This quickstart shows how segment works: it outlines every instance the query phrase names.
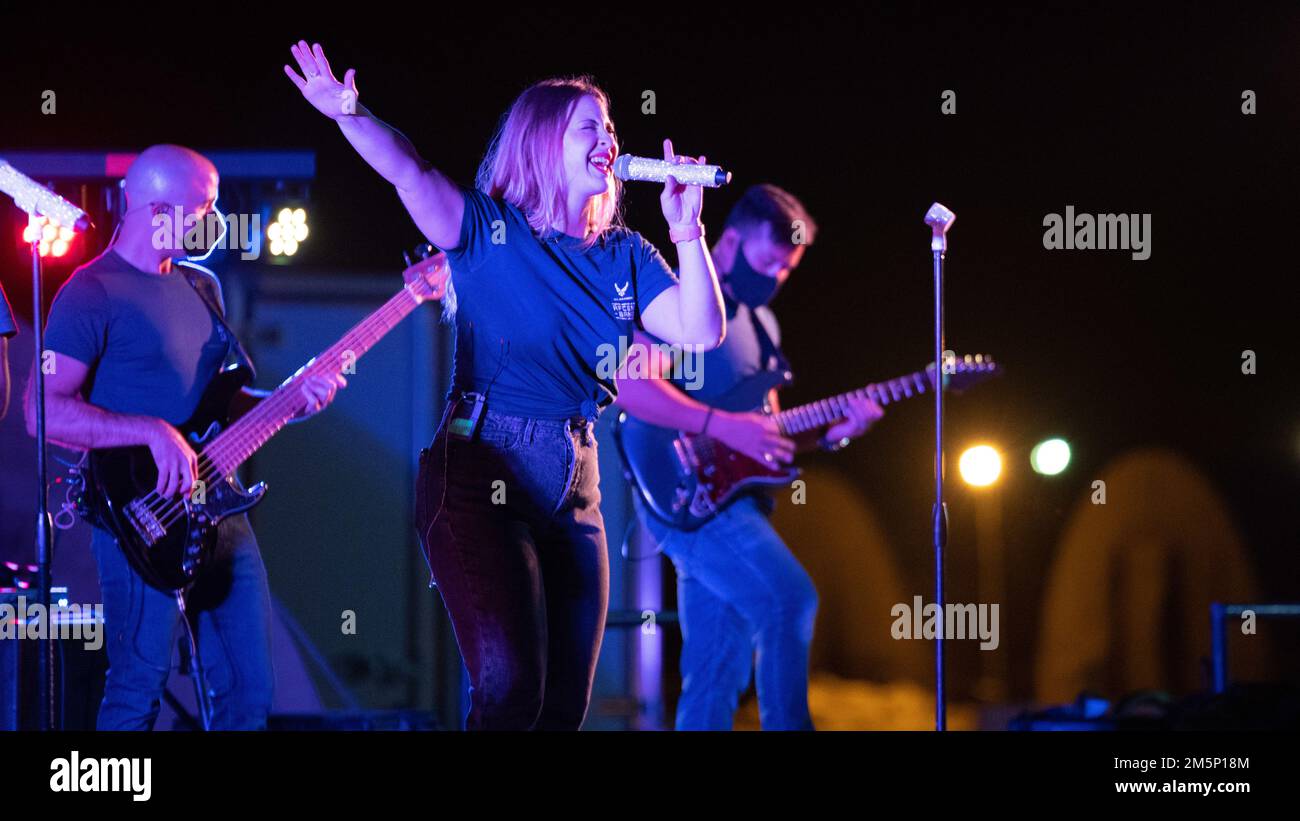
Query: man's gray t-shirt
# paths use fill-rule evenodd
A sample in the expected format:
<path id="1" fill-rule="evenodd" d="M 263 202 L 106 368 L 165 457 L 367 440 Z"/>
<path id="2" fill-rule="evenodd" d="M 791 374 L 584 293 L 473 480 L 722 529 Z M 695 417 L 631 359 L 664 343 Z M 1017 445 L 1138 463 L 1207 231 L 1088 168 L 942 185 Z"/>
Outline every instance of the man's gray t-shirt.
<path id="1" fill-rule="evenodd" d="M 705 404 L 713 404 L 743 381 L 763 371 L 774 369 L 778 365 L 773 361 L 764 362 L 763 348 L 755 325 L 756 321 L 761 323 L 773 345 L 779 349 L 781 336 L 779 326 L 773 313 L 766 305 L 753 309 L 724 296 L 727 320 L 726 336 L 721 345 L 704 353 L 701 371 L 696 380 L 677 373 L 672 382 L 691 398 Z"/>
<path id="2" fill-rule="evenodd" d="M 231 351 L 232 340 L 187 278 L 184 269 L 176 264 L 168 274 L 150 273 L 136 268 L 111 249 L 75 271 L 58 292 L 50 310 L 45 339 L 46 348 L 90 366 L 86 390 L 90 403 L 113 412 L 159 417 L 175 425 L 186 421 L 193 413 L 207 385 Z"/>

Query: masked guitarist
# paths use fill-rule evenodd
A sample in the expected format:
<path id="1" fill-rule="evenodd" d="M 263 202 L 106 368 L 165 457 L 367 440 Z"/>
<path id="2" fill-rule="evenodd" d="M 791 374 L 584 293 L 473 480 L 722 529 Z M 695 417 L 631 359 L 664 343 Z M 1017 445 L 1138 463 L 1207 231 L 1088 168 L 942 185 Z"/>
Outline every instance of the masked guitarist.
<path id="1" fill-rule="evenodd" d="M 103 254 L 75 271 L 57 294 L 50 311 L 45 343 L 54 360 L 46 375 L 47 427 L 50 439 L 75 449 L 148 446 L 158 468 L 157 494 L 172 499 L 189 492 L 197 476 L 198 457 L 176 427 L 192 416 L 208 384 L 229 356 L 242 356 L 242 349 L 225 328 L 219 283 L 209 270 L 173 261 L 194 253 L 195 227 L 213 213 L 218 190 L 218 171 L 206 157 L 181 146 L 157 145 L 140 153 L 125 176 L 126 210 L 114 240 Z M 214 558 L 187 594 L 186 609 L 193 624 L 212 703 L 211 729 L 263 729 L 271 706 L 270 600 L 264 565 L 246 514 L 221 521 Z M 157 717 L 181 617 L 174 596 L 147 585 L 129 564 L 110 532 L 95 527 L 92 542 L 102 589 L 109 669 L 96 727 L 102 730 L 150 729 Z M 339 376 L 308 376 L 303 385 L 300 419 L 322 410 L 346 382 Z M 34 432 L 34 401 L 29 388 L 26 406 L 29 432 Z M 238 398 L 250 407 L 266 394 L 247 390 Z"/>
<path id="2" fill-rule="evenodd" d="M 724 508 L 718 515 L 694 531 L 677 530 L 641 510 L 642 521 L 677 568 L 678 602 L 684 641 L 681 662 L 683 685 L 675 722 L 678 730 L 731 729 L 738 702 L 754 674 L 763 729 L 812 730 L 807 699 L 807 674 L 818 597 L 811 579 L 769 523 L 772 501 L 767 495 L 745 495 Z M 722 346 L 703 354 L 703 379 L 619 378 L 618 403 L 631 415 L 656 426 L 709 435 L 755 460 L 784 465 L 793 459 L 795 443 L 781 435 L 775 422 L 760 412 L 727 412 L 710 404 L 759 371 L 787 368 L 779 347 L 779 327 L 767 304 L 798 265 L 817 228 L 798 199 L 771 184 L 749 188 L 730 213 L 713 253 L 725 299 L 728 332 Z M 831 450 L 864 433 L 884 412 L 876 403 L 862 398 L 849 403 L 846 418 L 829 427 L 821 444 Z M 766 399 L 773 411 L 778 410 L 775 388 Z M 665 356 L 654 373 L 672 372 Z M 639 333 L 636 341 L 645 346 L 656 341 Z"/>

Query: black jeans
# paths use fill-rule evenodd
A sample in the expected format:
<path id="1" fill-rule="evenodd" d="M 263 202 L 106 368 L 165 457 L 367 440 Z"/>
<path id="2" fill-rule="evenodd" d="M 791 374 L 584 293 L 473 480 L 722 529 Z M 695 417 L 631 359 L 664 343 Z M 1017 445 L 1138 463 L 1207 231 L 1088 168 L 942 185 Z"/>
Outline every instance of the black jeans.
<path id="1" fill-rule="evenodd" d="M 471 683 L 471 703 L 466 729 L 579 729 L 586 714 L 604 627 L 608 598 L 608 558 L 600 503 L 597 449 L 591 422 L 583 419 L 563 421 L 539 420 L 487 411 L 479 433 L 473 441 L 446 435 L 451 405 L 432 444 L 421 453 L 416 502 L 416 523 L 431 572 L 449 613 Z"/>

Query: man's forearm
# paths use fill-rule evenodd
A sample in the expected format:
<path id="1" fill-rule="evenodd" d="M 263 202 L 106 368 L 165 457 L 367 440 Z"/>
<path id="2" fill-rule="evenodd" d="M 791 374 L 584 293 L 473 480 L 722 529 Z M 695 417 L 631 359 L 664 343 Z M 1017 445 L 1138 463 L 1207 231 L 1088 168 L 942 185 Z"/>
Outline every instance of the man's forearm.
<path id="1" fill-rule="evenodd" d="M 114 413 L 90 404 L 81 399 L 46 395 L 46 430 L 48 438 L 58 444 L 77 449 L 87 449 L 149 445 L 163 421 L 155 417 Z M 29 396 L 27 411 L 28 434 L 35 435 L 34 398 Z"/>
<path id="2" fill-rule="evenodd" d="M 618 391 L 618 404 L 634 417 L 654 425 L 696 433 L 701 433 L 710 414 L 710 407 L 691 398 L 664 380 L 658 379 L 619 379 L 617 383 Z"/>

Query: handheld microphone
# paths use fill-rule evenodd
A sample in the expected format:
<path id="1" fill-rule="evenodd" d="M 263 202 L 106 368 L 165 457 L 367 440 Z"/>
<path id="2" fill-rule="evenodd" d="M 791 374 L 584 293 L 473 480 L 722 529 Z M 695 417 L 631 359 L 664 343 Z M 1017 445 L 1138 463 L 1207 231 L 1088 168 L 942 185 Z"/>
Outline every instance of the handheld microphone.
<path id="1" fill-rule="evenodd" d="M 613 172 L 620 179 L 626 181 L 632 180 L 663 183 L 670 174 L 681 184 L 709 187 L 719 187 L 730 182 L 732 175 L 715 165 L 675 164 L 662 160 L 645 158 L 627 154 L 617 157 L 613 166 Z"/>
<path id="2" fill-rule="evenodd" d="M 932 251 L 947 251 L 946 234 L 955 219 L 955 213 L 936 201 L 926 213 L 925 223 L 931 226 L 932 232 L 932 240 L 931 247 Z"/>
<path id="3" fill-rule="evenodd" d="M 92 227 L 92 222 L 86 212 L 48 188 L 23 174 L 0 157 L 0 191 L 12 197 L 18 207 L 30 215 L 47 217 L 62 226 L 77 231 L 85 231 Z"/>

